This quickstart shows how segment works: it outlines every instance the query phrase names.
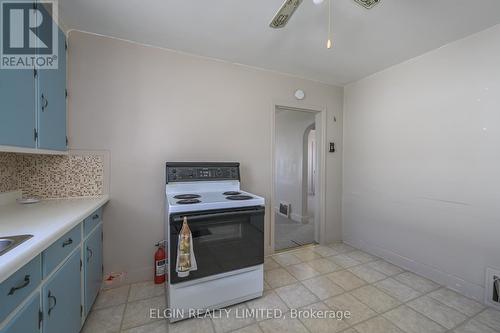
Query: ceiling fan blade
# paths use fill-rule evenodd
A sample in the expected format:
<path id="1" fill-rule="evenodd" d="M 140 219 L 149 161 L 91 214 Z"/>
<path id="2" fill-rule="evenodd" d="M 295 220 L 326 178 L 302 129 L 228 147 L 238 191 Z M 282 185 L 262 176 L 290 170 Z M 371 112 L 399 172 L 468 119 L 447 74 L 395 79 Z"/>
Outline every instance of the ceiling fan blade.
<path id="1" fill-rule="evenodd" d="M 367 9 L 370 9 L 376 5 L 381 1 L 379 0 L 354 0 L 354 1 Z"/>
<path id="2" fill-rule="evenodd" d="M 303 0 L 285 0 L 280 8 L 273 18 L 269 26 L 276 29 L 283 28 L 288 22 L 294 13 L 297 8 L 299 7 Z"/>

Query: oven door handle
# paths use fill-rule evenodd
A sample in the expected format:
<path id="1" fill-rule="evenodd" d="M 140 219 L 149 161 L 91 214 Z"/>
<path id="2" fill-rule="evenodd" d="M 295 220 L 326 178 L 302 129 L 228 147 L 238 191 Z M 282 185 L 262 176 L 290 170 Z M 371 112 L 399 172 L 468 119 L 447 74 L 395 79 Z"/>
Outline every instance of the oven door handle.
<path id="1" fill-rule="evenodd" d="M 201 220 L 203 220 L 209 218 L 214 218 L 232 216 L 236 216 L 234 215 L 240 216 L 255 215 L 262 214 L 266 211 L 263 209 L 259 209 L 255 210 L 242 211 L 224 212 L 211 214 L 191 215 L 175 216 L 172 220 L 175 223 L 182 222 L 185 216 L 188 218 L 188 222 L 195 222 Z"/>

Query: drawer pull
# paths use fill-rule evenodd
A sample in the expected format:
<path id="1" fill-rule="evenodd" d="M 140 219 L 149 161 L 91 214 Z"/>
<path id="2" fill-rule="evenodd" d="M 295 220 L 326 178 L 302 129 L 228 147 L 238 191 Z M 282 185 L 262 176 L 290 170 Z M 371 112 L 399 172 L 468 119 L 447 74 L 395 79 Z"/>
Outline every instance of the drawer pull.
<path id="1" fill-rule="evenodd" d="M 73 242 L 73 241 L 70 237 L 69 239 L 64 242 L 63 241 L 62 247 L 65 247 L 72 244 Z"/>
<path id="2" fill-rule="evenodd" d="M 99 218 L 99 216 L 100 215 L 96 214 L 94 215 L 93 215 L 92 219 L 95 220 Z"/>
<path id="3" fill-rule="evenodd" d="M 25 275 L 23 284 L 19 286 L 15 287 L 12 287 L 9 292 L 8 295 L 13 295 L 16 291 L 24 288 L 29 285 L 30 281 L 30 275 Z"/>
<path id="4" fill-rule="evenodd" d="M 52 311 L 55 307 L 57 304 L 57 300 L 55 296 L 51 294 L 51 292 L 50 290 L 48 294 L 49 304 L 49 305 L 48 313 L 49 317 Z M 51 298 L 54 302 L 53 306 L 50 305 L 50 302 Z"/>
<path id="5" fill-rule="evenodd" d="M 87 246 L 87 251 L 88 255 L 87 258 L 87 262 L 89 262 L 93 255 L 93 251 L 88 247 Z"/>

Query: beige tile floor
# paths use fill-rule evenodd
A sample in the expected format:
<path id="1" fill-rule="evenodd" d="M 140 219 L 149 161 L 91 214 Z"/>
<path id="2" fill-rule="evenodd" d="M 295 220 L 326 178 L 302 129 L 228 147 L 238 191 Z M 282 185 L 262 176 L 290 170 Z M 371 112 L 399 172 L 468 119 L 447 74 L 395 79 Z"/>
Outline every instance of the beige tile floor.
<path id="1" fill-rule="evenodd" d="M 342 243 L 337 243 L 329 246 L 310 246 L 267 257 L 265 261 L 265 292 L 263 297 L 237 305 L 233 308 L 244 309 L 279 309 L 286 313 L 285 319 L 237 318 L 233 315 L 223 319 L 191 319 L 169 325 L 165 320 L 149 319 L 149 308 L 165 308 L 164 286 L 156 286 L 149 281 L 101 291 L 83 329 L 83 333 L 157 333 L 161 332 L 186 333 L 223 333 L 227 332 L 250 333 L 317 333 L 326 332 L 361 333 L 431 333 L 435 332 L 472 333 L 500 333 L 500 312 L 484 306 L 426 279 Z M 347 320 L 290 318 L 290 308 L 302 309 L 351 311 L 352 316 Z"/>

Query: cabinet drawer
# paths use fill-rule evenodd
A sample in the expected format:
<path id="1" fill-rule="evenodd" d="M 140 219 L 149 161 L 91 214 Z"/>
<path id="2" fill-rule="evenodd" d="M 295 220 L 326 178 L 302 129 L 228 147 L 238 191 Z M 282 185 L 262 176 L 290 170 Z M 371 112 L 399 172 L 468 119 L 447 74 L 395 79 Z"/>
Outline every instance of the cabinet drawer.
<path id="1" fill-rule="evenodd" d="M 4 320 L 6 316 L 20 304 L 41 282 L 41 259 L 39 255 L 12 275 L 6 280 L 0 284 L 0 322 Z"/>
<path id="2" fill-rule="evenodd" d="M 44 278 L 52 272 L 56 266 L 60 264 L 63 259 L 67 257 L 70 253 L 74 249 L 80 245 L 81 239 L 81 223 L 74 228 L 59 239 L 43 252 L 43 274 Z"/>
<path id="3" fill-rule="evenodd" d="M 93 213 L 84 220 L 84 233 L 85 237 L 93 230 L 102 219 L 102 208 L 99 208 Z"/>
<path id="4" fill-rule="evenodd" d="M 40 331 L 39 310 L 40 312 L 40 294 L 37 292 L 21 310 L 16 314 L 0 332 L 1 333 L 39 333 Z"/>

